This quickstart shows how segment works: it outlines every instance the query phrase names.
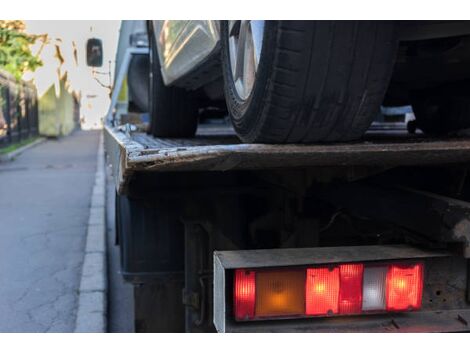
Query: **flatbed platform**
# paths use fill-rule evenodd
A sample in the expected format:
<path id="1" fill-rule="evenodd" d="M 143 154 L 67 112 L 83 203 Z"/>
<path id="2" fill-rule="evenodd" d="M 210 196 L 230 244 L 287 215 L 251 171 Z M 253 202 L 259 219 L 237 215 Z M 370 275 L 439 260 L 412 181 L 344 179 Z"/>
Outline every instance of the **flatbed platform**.
<path id="1" fill-rule="evenodd" d="M 433 138 L 419 134 L 411 135 L 402 129 L 371 129 L 361 140 L 347 143 L 314 144 L 306 145 L 289 144 L 285 145 L 247 144 L 241 143 L 229 126 L 217 125 L 201 125 L 195 137 L 186 139 L 154 138 L 143 132 L 131 132 L 128 126 L 105 127 L 108 153 L 112 153 L 113 162 L 118 168 L 119 181 L 124 183 L 126 178 L 136 171 L 157 172 L 184 171 L 216 171 L 306 167 L 343 166 L 363 166 L 392 167 L 410 165 L 424 165 L 462 163 L 470 162 L 470 136 L 440 138 Z"/>

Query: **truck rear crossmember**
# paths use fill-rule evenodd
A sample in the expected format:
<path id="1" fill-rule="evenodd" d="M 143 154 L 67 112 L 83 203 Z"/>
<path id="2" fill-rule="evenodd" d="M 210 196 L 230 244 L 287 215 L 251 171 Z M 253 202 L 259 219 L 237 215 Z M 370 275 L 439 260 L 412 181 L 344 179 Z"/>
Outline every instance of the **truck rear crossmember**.
<path id="1" fill-rule="evenodd" d="M 105 131 L 113 160 L 113 164 L 116 169 L 115 176 L 120 175 L 119 187 L 124 187 L 127 178 L 134 172 L 141 171 L 160 172 L 183 171 L 215 171 L 317 167 L 366 166 L 385 169 L 393 167 L 411 165 L 428 165 L 462 163 L 470 161 L 470 139 L 463 137 L 440 139 L 432 139 L 421 136 L 408 136 L 405 131 L 390 133 L 379 131 L 368 133 L 365 140 L 352 143 L 305 145 L 281 145 L 241 144 L 228 126 L 201 125 L 196 137 L 185 139 L 153 138 L 144 132 L 132 131 L 130 125 L 123 125 L 118 127 L 107 126 Z"/>
<path id="2" fill-rule="evenodd" d="M 273 331 L 310 332 L 400 332 L 469 331 L 470 305 L 467 262 L 470 255 L 470 204 L 465 202 L 467 165 L 470 160 L 470 139 L 463 137 L 435 139 L 407 135 L 403 132 L 371 131 L 363 141 L 346 144 L 302 145 L 262 145 L 240 144 L 227 127 L 218 125 L 203 126 L 195 139 L 161 139 L 151 137 L 129 125 L 106 127 L 107 152 L 112 164 L 118 195 L 118 217 L 127 218 L 118 228 L 124 278 L 136 284 L 136 325 L 138 331 L 213 331 L 240 332 Z M 345 316 L 239 322 L 234 319 L 232 291 L 233 268 L 277 267 L 333 263 L 370 262 L 412 260 L 419 258 L 424 264 L 423 304 L 419 311 Z M 163 311 L 173 315 L 169 322 L 156 321 Z M 321 213 L 331 206 L 330 221 L 323 222 Z M 161 223 L 163 217 L 175 219 L 173 225 Z M 425 175 L 427 179 L 425 187 L 415 183 Z M 306 252 L 310 261 L 300 263 Z M 161 226 L 172 231 L 163 235 Z M 171 304 L 164 300 L 172 294 Z"/>

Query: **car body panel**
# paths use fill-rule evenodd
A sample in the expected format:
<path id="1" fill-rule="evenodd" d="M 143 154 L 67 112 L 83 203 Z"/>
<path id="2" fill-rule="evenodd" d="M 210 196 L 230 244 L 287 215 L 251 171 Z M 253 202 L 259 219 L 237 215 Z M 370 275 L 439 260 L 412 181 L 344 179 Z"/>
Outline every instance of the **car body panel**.
<path id="1" fill-rule="evenodd" d="M 207 20 L 158 20 L 153 22 L 153 26 L 155 33 L 156 43 L 160 61 L 163 80 L 166 85 L 170 85 L 190 72 L 204 62 L 217 49 L 220 39 L 220 28 L 219 21 Z"/>
<path id="2" fill-rule="evenodd" d="M 115 67 L 114 76 L 115 78 L 119 74 L 119 70 L 123 64 L 127 49 L 131 47 L 143 47 L 146 45 L 137 45 L 140 44 L 132 39 L 137 37 L 141 38 L 147 38 L 147 25 L 145 20 L 123 20 L 121 24 L 117 50 L 116 55 L 116 63 Z M 148 45 L 148 39 L 147 42 Z"/>

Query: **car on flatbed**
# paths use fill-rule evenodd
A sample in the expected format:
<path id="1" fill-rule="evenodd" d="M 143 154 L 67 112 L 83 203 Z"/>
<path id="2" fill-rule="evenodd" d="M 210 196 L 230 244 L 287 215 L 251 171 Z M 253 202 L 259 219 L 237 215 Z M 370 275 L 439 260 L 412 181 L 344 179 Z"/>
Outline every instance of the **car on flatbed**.
<path id="1" fill-rule="evenodd" d="M 207 111 L 223 116 L 228 112 L 233 126 L 239 138 L 246 143 L 302 143 L 350 141 L 360 139 L 376 117 L 380 106 L 413 105 L 418 127 L 429 135 L 446 134 L 470 127 L 470 91 L 468 82 L 470 77 L 470 21 L 261 21 L 241 20 L 223 21 L 161 20 L 147 22 L 148 40 L 150 51 L 150 72 L 141 70 L 140 83 L 149 81 L 150 103 L 143 106 L 151 112 L 150 133 L 157 137 L 189 137 L 194 135 L 198 122 Z"/>
<path id="2" fill-rule="evenodd" d="M 129 47 L 128 37 L 120 38 L 127 46 L 120 63 L 113 94 L 114 104 L 127 77 L 127 109 L 132 116 L 125 116 L 112 104 L 106 120 L 105 133 L 106 150 L 116 185 L 116 242 L 119 246 L 123 278 L 134 285 L 134 330 L 141 332 L 470 332 L 470 186 L 468 168 L 470 161 L 470 138 L 446 134 L 468 126 L 466 86 L 468 22 L 256 21 L 154 21 L 147 23 L 149 49 L 138 34 L 139 44 Z M 381 105 L 404 105 L 412 103 L 417 125 L 427 134 L 410 134 L 404 126 L 401 130 L 380 129 L 379 122 L 362 137 Z M 138 82 L 148 82 L 148 95 L 146 103 L 137 92 Z M 146 128 L 146 109 L 150 111 L 150 132 Z M 223 118 L 228 110 L 232 127 Z"/>

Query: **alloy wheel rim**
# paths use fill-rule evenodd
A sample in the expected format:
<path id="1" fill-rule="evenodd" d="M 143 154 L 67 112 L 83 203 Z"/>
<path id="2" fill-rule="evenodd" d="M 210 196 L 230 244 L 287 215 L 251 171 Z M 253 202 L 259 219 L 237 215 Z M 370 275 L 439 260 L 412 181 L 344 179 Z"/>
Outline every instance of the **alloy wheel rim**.
<path id="1" fill-rule="evenodd" d="M 253 89 L 260 59 L 263 42 L 264 29 L 265 21 L 239 20 L 229 21 L 229 26 L 228 30 L 229 52 L 232 76 L 236 91 L 239 96 L 242 100 L 247 100 L 251 94 Z"/>

